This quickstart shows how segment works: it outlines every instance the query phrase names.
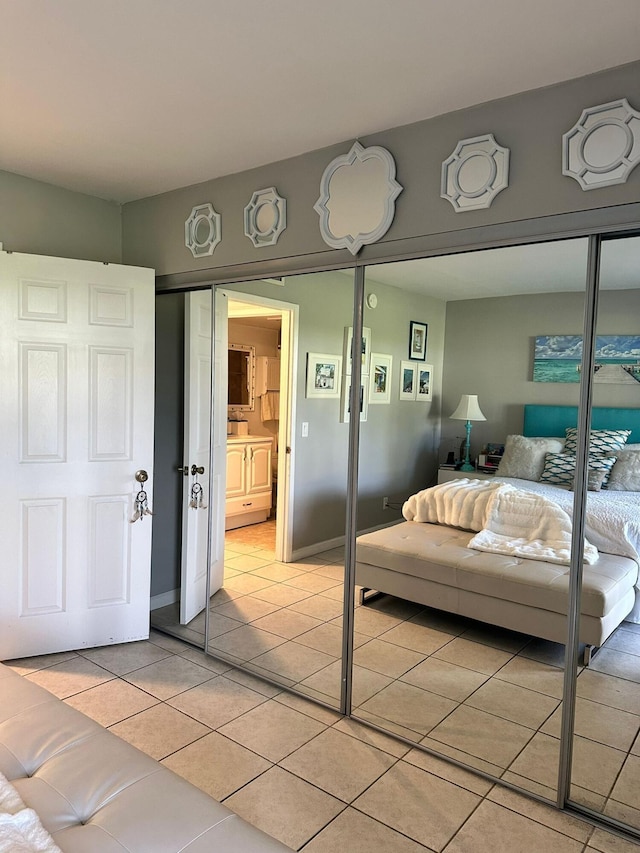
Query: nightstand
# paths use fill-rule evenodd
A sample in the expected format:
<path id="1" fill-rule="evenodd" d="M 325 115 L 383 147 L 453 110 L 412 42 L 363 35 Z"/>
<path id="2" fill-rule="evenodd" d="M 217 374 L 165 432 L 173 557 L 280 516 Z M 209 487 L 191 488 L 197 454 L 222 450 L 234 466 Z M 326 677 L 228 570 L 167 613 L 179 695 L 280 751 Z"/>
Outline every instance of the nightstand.
<path id="1" fill-rule="evenodd" d="M 467 478 L 472 479 L 491 479 L 496 475 L 493 473 L 489 473 L 477 471 L 475 470 L 470 472 L 445 468 L 438 468 L 437 485 L 457 479 Z"/>

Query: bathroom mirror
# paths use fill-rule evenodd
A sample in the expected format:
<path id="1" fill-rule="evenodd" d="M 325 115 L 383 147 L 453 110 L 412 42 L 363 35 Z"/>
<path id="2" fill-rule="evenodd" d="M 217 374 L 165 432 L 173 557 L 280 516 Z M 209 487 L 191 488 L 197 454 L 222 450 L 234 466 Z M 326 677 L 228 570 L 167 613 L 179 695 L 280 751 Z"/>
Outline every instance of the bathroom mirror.
<path id="1" fill-rule="evenodd" d="M 228 349 L 228 406 L 232 409 L 243 411 L 254 411 L 255 376 L 255 348 L 247 345 L 231 343 Z"/>

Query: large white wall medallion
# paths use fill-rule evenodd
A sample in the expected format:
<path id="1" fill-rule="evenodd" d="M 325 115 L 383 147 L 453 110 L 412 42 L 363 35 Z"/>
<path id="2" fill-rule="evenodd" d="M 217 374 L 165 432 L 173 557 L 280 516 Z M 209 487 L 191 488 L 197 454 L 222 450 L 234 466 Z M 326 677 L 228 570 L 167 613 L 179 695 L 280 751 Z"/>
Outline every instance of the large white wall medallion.
<path id="1" fill-rule="evenodd" d="M 279 195 L 274 186 L 254 192 L 249 203 L 244 209 L 244 232 L 256 248 L 275 244 L 286 227 L 286 200 Z"/>
<path id="2" fill-rule="evenodd" d="M 392 223 L 395 211 L 395 200 L 403 188 L 395 179 L 395 162 L 390 152 L 381 147 L 375 146 L 364 148 L 359 142 L 355 142 L 349 152 L 332 160 L 323 173 L 320 184 L 321 195 L 313 207 L 320 216 L 320 229 L 323 240 L 332 248 L 346 248 L 355 256 L 365 244 L 374 243 L 386 233 Z"/>
<path id="3" fill-rule="evenodd" d="M 212 255 L 221 238 L 221 218 L 210 203 L 194 206 L 185 224 L 185 244 L 195 258 Z"/>
<path id="4" fill-rule="evenodd" d="M 508 186 L 510 150 L 496 143 L 493 133 L 481 136 L 460 140 L 452 154 L 442 163 L 441 188 L 441 197 L 447 199 L 452 205 L 456 213 L 479 209 L 488 208 L 497 194 Z"/>
<path id="5" fill-rule="evenodd" d="M 630 173 L 640 160 L 640 113 L 632 108 L 625 98 L 583 110 L 580 120 L 563 136 L 563 174 L 574 178 L 584 190 L 624 183 Z"/>

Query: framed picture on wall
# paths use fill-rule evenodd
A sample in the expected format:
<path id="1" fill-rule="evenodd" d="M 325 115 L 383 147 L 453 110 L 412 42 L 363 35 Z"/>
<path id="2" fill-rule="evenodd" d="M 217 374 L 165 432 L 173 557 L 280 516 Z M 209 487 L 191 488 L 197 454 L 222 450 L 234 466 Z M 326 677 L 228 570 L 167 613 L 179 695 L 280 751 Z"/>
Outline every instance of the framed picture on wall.
<path id="1" fill-rule="evenodd" d="M 423 361 L 426 359 L 427 342 L 427 334 L 428 328 L 427 324 L 414 321 L 410 321 L 409 352 L 409 359 Z"/>
<path id="2" fill-rule="evenodd" d="M 371 359 L 369 393 L 369 404 L 390 404 L 391 392 L 392 370 L 392 356 L 387 354 L 371 353 Z"/>
<path id="3" fill-rule="evenodd" d="M 340 398 L 342 357 L 338 355 L 307 353 L 307 375 L 306 394 L 307 398 Z"/>
<path id="4" fill-rule="evenodd" d="M 433 365 L 425 364 L 416 365 L 417 369 L 416 399 L 420 401 L 431 401 L 433 390 Z"/>
<path id="5" fill-rule="evenodd" d="M 363 376 L 368 376 L 370 368 L 371 334 L 371 329 L 367 327 L 363 327 L 363 334 L 361 348 L 362 363 L 361 372 Z M 345 374 L 350 375 L 352 371 L 352 363 L 351 354 L 353 335 L 353 331 L 352 327 L 345 327 L 344 359 L 345 369 Z"/>
<path id="6" fill-rule="evenodd" d="M 402 400 L 416 400 L 417 374 L 417 365 L 407 361 L 401 361 L 399 399 Z"/>
<path id="7" fill-rule="evenodd" d="M 369 386 L 368 379 L 363 379 L 360 389 L 360 422 L 367 422 L 368 402 L 369 393 L 368 395 Z M 348 424 L 350 417 L 350 404 L 351 384 L 350 380 L 343 382 L 342 407 L 342 416 L 341 421 Z"/>

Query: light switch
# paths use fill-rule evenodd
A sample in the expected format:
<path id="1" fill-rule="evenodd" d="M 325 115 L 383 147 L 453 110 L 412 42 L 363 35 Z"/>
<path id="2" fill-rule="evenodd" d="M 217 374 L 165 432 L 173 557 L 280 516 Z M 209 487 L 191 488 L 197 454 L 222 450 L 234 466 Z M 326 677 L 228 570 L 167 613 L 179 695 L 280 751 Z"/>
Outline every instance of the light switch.
<path id="1" fill-rule="evenodd" d="M 301 436 L 304 437 L 308 437 L 309 433 L 309 423 L 307 422 L 302 422 L 301 427 Z"/>

